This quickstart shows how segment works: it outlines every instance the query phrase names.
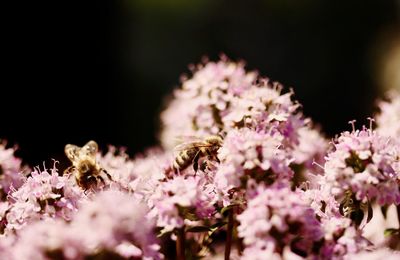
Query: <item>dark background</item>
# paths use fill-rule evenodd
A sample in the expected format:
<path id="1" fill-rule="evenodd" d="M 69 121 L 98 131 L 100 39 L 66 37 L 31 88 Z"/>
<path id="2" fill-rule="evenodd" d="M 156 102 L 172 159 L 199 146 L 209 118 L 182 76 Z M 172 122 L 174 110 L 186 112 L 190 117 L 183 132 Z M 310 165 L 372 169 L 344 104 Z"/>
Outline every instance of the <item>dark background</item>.
<path id="1" fill-rule="evenodd" d="M 159 0 L 111 1 L 41 1 L 2 3 L 3 22 L 1 55 L 3 64 L 0 97 L 0 137 L 20 146 L 19 155 L 33 166 L 51 158 L 63 159 L 63 149 L 66 142 L 81 145 L 92 138 L 104 149 L 109 144 L 127 146 L 131 155 L 155 144 L 159 125 L 157 121 L 164 97 L 178 84 L 180 75 L 188 72 L 187 64 L 199 62 L 205 54 L 214 61 L 222 52 L 234 60 L 244 59 L 249 69 L 256 69 L 262 74 L 295 89 L 296 97 L 304 106 L 305 114 L 313 118 L 329 137 L 348 128 L 347 121 L 356 118 L 361 125 L 373 111 L 376 98 L 383 96 L 375 65 L 381 54 L 382 42 L 399 34 L 399 1 L 326 1 L 316 0 L 294 1 L 282 0 L 278 1 L 184 0 L 165 1 Z"/>

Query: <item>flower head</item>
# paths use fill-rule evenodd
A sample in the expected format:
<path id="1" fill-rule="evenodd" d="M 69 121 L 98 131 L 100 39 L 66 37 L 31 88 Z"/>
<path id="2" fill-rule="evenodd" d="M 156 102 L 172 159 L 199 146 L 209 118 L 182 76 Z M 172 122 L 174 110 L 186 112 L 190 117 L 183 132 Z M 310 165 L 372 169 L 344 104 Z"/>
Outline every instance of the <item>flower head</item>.
<path id="1" fill-rule="evenodd" d="M 389 94 L 389 101 L 381 101 L 379 105 L 380 113 L 376 116 L 377 130 L 380 134 L 385 136 L 389 136 L 393 138 L 400 138 L 400 93 L 393 92 Z"/>
<path id="2" fill-rule="evenodd" d="M 14 156 L 15 150 L 14 148 L 6 148 L 6 143 L 0 143 L 0 200 L 5 200 L 7 195 L 13 189 L 17 189 L 23 184 L 26 177 L 23 173 L 23 171 L 30 171 L 26 166 L 22 166 L 22 160 Z"/>
<path id="3" fill-rule="evenodd" d="M 67 220 L 71 219 L 73 214 L 77 211 L 79 201 L 85 198 L 83 191 L 65 176 L 59 176 L 55 163 L 52 169 L 45 169 L 41 171 L 39 168 L 35 168 L 34 170 L 19 189 L 11 193 L 12 202 L 6 215 L 7 223 L 7 229 L 19 229 L 32 222 L 46 218 L 60 217 Z"/>
<path id="4" fill-rule="evenodd" d="M 182 176 L 178 176 L 163 183 L 154 191 L 154 194 L 149 198 L 154 206 L 149 215 L 157 219 L 157 226 L 162 227 L 165 232 L 171 231 L 177 228 L 181 228 L 185 223 L 185 218 L 193 221 L 207 219 L 211 218 L 215 212 L 214 205 L 216 202 L 215 192 L 209 189 L 200 177 L 191 177 L 185 178 Z"/>
<path id="5" fill-rule="evenodd" d="M 368 129 L 364 129 L 351 132 L 345 132 L 341 134 L 334 144 L 335 150 L 327 155 L 325 166 L 325 177 L 322 184 L 339 200 L 344 198 L 347 192 L 354 194 L 356 199 L 363 202 L 370 200 L 375 200 L 381 205 L 400 204 L 400 192 L 398 186 L 398 181 L 400 177 L 400 165 L 399 161 L 400 151 L 400 146 L 396 141 L 388 137 L 382 136 L 376 132 Z"/>
<path id="6" fill-rule="evenodd" d="M 238 230 L 239 236 L 243 238 L 243 241 L 246 247 L 245 254 L 249 251 L 257 250 L 268 251 L 282 255 L 286 246 L 290 246 L 292 252 L 304 257 L 310 254 L 312 250 L 313 243 L 318 241 L 324 236 L 320 224 L 315 216 L 314 210 L 305 202 L 301 200 L 301 194 L 294 192 L 287 188 L 266 188 L 261 185 L 257 187 L 256 195 L 248 201 L 248 206 L 246 210 L 237 217 L 240 223 Z"/>
<path id="7" fill-rule="evenodd" d="M 153 231 L 154 222 L 146 217 L 148 210 L 144 204 L 136 200 L 133 196 L 117 191 L 108 190 L 97 194 L 93 200 L 82 204 L 80 210 L 69 224 L 60 219 L 49 219 L 31 224 L 18 232 L 18 238 L 13 241 L 12 250 L 7 250 L 13 256 L 9 259 L 84 259 L 100 257 L 104 258 L 129 259 L 162 259 L 162 255 L 158 251 L 159 247 Z"/>

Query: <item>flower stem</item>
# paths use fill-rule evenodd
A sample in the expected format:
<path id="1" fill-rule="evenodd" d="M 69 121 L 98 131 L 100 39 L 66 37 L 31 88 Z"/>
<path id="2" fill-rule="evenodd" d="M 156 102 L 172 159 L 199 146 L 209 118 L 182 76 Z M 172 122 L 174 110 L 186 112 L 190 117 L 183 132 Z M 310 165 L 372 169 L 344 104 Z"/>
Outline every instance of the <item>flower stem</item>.
<path id="1" fill-rule="evenodd" d="M 177 260 L 185 260 L 185 230 L 184 232 L 185 227 L 183 225 L 183 227 L 177 230 L 176 248 Z"/>
<path id="2" fill-rule="evenodd" d="M 231 259 L 230 258 L 230 254 L 231 250 L 233 233 L 234 219 L 234 212 L 233 208 L 229 210 L 228 215 L 228 219 L 227 234 L 225 248 L 225 255 L 224 259 L 227 260 Z"/>

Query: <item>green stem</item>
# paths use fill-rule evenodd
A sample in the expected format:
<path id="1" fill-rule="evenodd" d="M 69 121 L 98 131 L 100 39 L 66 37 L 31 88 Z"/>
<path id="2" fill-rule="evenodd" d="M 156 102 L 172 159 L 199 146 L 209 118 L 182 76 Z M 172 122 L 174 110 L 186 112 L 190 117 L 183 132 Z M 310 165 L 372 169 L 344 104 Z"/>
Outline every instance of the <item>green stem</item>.
<path id="1" fill-rule="evenodd" d="M 177 230 L 176 247 L 177 260 L 185 260 L 185 230 L 184 232 L 185 227 L 183 225 L 183 227 Z"/>
<path id="2" fill-rule="evenodd" d="M 230 254 L 231 250 L 233 233 L 234 219 L 234 212 L 233 208 L 229 210 L 228 217 L 227 235 L 226 240 L 225 251 L 225 255 L 224 259 L 227 260 L 231 259 L 230 258 Z"/>

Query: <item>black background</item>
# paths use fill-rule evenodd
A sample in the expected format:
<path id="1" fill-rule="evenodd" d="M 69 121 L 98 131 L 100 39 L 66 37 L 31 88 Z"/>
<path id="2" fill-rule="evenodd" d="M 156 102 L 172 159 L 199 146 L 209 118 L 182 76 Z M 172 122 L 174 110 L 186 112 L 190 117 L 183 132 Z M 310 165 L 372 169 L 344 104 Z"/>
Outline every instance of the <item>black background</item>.
<path id="1" fill-rule="evenodd" d="M 41 1 L 2 3 L 3 22 L 1 56 L 3 62 L 0 98 L 0 138 L 8 140 L 8 144 L 19 144 L 19 155 L 33 166 L 51 158 L 64 160 L 63 149 L 66 142 L 81 145 L 92 138 L 104 149 L 108 144 L 128 146 L 129 153 L 133 154 L 157 143 L 158 117 L 164 99 L 179 82 L 180 74 L 188 72 L 187 66 L 191 63 L 198 63 L 205 54 L 215 61 L 222 52 L 234 60 L 244 59 L 249 69 L 256 69 L 262 74 L 295 89 L 296 97 L 304 106 L 305 114 L 313 118 L 329 136 L 349 128 L 346 122 L 357 118 L 361 125 L 373 111 L 376 98 L 382 96 L 373 68 L 375 51 L 383 33 L 396 34 L 399 23 L 399 1 L 323 1 L 312 0 L 300 1 L 238 1 L 184 0 L 164 1 L 159 0 L 111 1 Z"/>

